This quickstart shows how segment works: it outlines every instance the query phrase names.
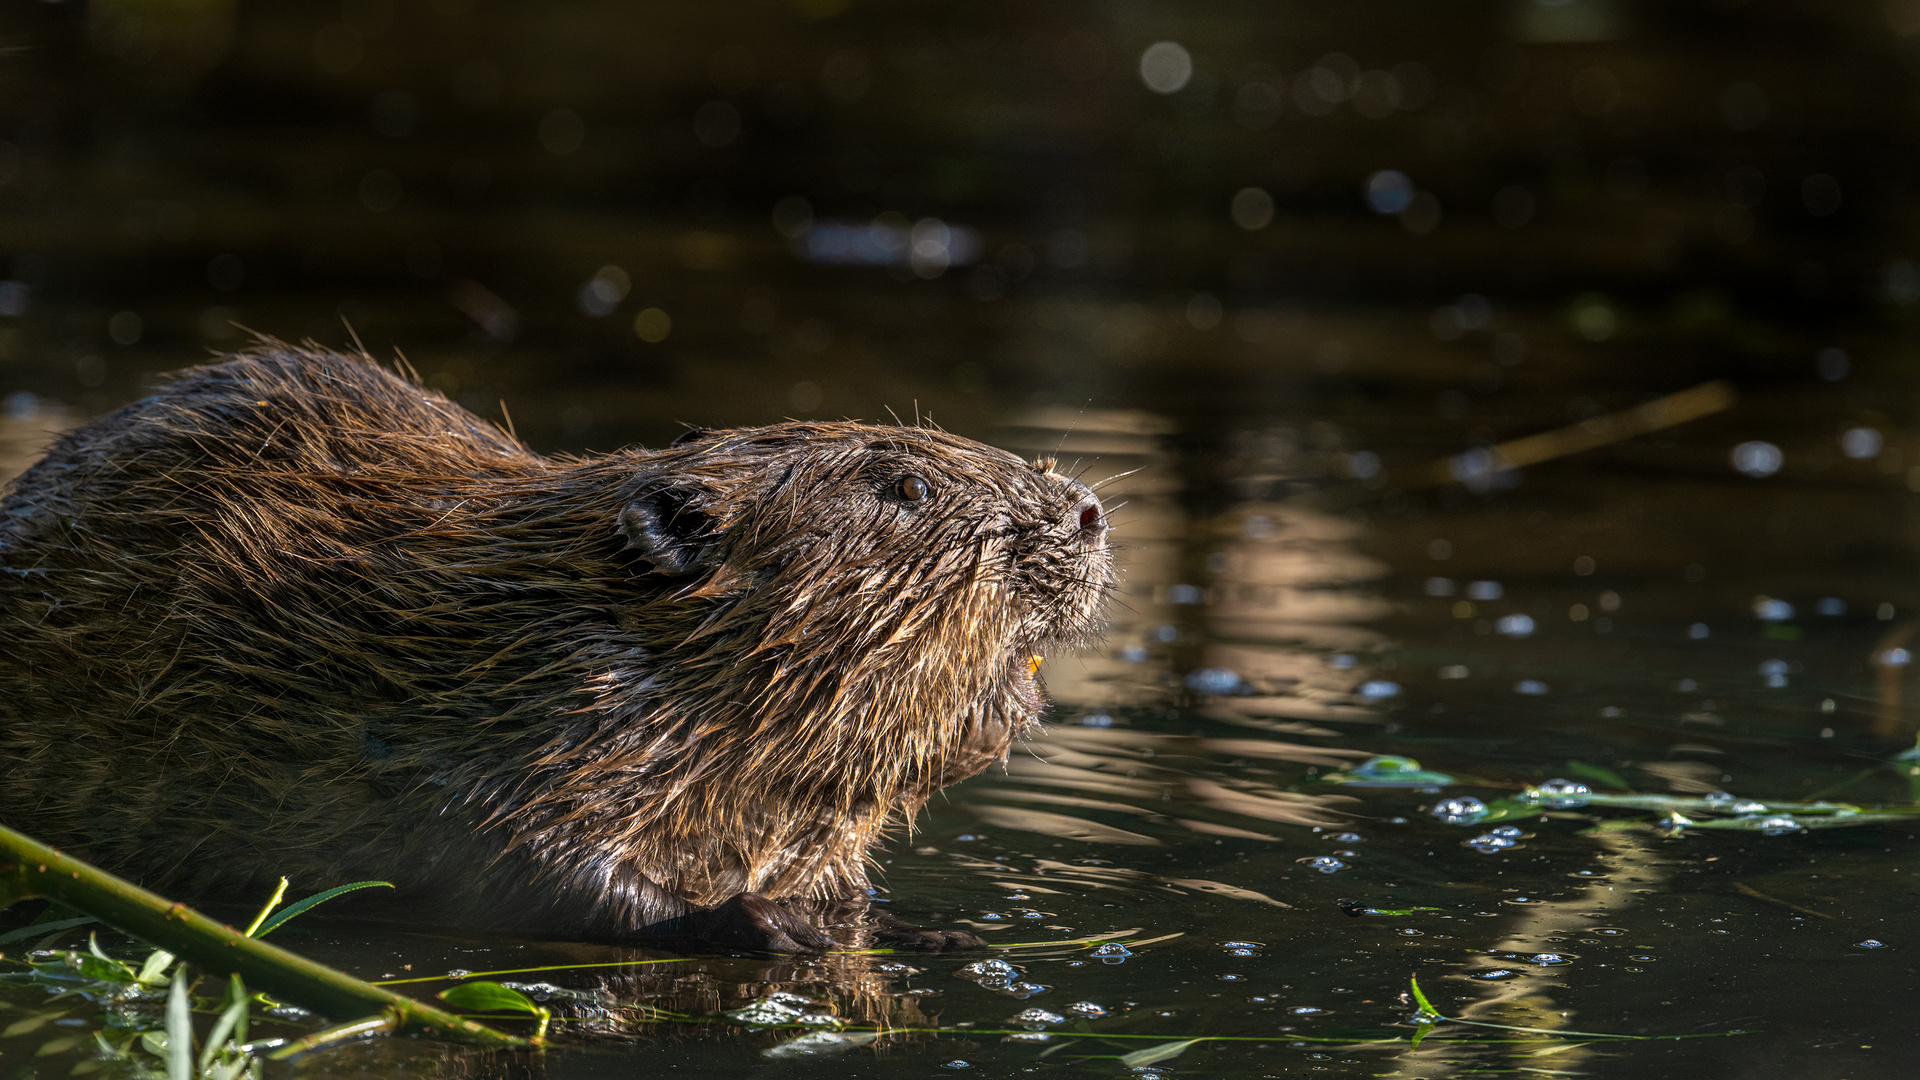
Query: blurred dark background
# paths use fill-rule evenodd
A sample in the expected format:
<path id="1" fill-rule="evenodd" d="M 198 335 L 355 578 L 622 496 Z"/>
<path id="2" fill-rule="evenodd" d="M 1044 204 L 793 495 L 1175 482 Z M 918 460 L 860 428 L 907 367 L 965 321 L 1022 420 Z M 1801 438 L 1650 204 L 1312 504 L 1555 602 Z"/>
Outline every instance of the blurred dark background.
<path id="1" fill-rule="evenodd" d="M 1773 0 L 1015 4 L 986 2 L 503 3 L 488 1 L 17 0 L 0 20 L 0 384 L 13 412 L 84 417 L 134 396 L 150 376 L 266 334 L 401 352 L 436 386 L 552 449 L 600 449 L 669 437 L 680 425 L 919 411 L 973 434 L 1024 408 L 1148 408 L 1200 437 L 1255 417 L 1304 411 L 1364 427 L 1389 461 L 1575 421 L 1719 375 L 1750 391 L 1904 371 L 1920 284 L 1913 234 L 1920 2 L 1820 3 Z"/>

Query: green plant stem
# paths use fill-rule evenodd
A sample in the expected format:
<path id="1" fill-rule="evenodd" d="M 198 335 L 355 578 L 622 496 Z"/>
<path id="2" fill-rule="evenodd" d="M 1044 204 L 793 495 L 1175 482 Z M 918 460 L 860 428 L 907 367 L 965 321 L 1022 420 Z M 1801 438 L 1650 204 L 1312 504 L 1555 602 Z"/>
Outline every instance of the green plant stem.
<path id="1" fill-rule="evenodd" d="M 251 987 L 333 1019 L 359 1022 L 375 1013 L 394 1029 L 492 1047 L 531 1046 L 531 1040 L 505 1033 L 355 978 L 247 935 L 90 865 L 65 855 L 0 825 L 0 908 L 31 898 L 53 899 L 94 916 L 119 930 L 219 975 L 238 974 Z"/>

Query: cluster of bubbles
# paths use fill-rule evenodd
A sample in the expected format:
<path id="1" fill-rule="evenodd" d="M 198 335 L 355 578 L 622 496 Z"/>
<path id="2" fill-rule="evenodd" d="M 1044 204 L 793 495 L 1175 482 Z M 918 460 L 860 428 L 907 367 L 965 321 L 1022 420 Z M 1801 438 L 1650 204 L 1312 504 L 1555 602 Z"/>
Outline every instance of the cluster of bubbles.
<path id="1" fill-rule="evenodd" d="M 972 981 L 984 988 L 1022 999 L 1046 992 L 1050 987 L 1040 984 L 1025 981 L 1020 971 L 1008 962 L 998 959 L 984 959 L 967 964 L 956 972 L 957 977 Z"/>
<path id="2" fill-rule="evenodd" d="M 1495 826 L 1487 832 L 1466 842 L 1466 845 L 1483 854 L 1490 854 L 1517 846 L 1523 830 L 1511 825 Z"/>

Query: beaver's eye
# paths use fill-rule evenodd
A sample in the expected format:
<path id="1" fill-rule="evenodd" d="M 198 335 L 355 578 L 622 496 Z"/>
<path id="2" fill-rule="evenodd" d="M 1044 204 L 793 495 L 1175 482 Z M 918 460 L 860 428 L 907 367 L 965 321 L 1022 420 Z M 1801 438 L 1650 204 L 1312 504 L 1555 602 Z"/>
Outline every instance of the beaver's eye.
<path id="1" fill-rule="evenodd" d="M 923 501 L 931 496 L 931 488 L 927 481 L 917 475 L 909 475 L 899 480 L 896 486 L 896 491 L 899 498 L 907 502 L 918 502 Z"/>

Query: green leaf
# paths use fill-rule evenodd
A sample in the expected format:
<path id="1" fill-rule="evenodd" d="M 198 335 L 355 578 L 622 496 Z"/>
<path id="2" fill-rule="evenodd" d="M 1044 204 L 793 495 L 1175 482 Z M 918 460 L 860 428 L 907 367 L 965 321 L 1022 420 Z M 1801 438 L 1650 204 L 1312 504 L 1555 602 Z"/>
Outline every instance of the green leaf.
<path id="1" fill-rule="evenodd" d="M 1422 1041 L 1435 1027 L 1435 1023 L 1429 1020 L 1419 1021 L 1415 1032 L 1412 1037 L 1409 1048 L 1411 1050 L 1416 1050 Z"/>
<path id="2" fill-rule="evenodd" d="M 295 917 L 327 901 L 350 892 L 373 887 L 394 888 L 390 882 L 380 881 L 360 881 L 332 888 L 299 901 L 266 920 L 249 937 L 263 937 Z"/>
<path id="3" fill-rule="evenodd" d="M 1192 1046 L 1206 1040 L 1200 1039 L 1189 1039 L 1180 1041 L 1162 1043 L 1123 1055 L 1118 1059 L 1123 1066 L 1130 1069 L 1152 1064 L 1178 1057 Z"/>
<path id="4" fill-rule="evenodd" d="M 165 972 L 175 959 L 173 954 L 165 950 L 157 949 L 147 957 L 135 977 L 136 981 L 144 985 L 153 986 L 164 985 L 167 981 Z"/>
<path id="5" fill-rule="evenodd" d="M 1418 1009 L 1413 1022 L 1430 1025 L 1434 1022 L 1446 1018 L 1432 1004 L 1419 986 L 1416 976 L 1410 976 L 1410 991 Z"/>
<path id="6" fill-rule="evenodd" d="M 106 982 L 125 983 L 134 982 L 138 979 L 132 968 L 124 962 L 70 950 L 66 955 L 67 965 L 82 977 Z"/>
<path id="7" fill-rule="evenodd" d="M 230 1003 L 220 1015 L 207 1037 L 198 1060 L 198 1069 L 204 1074 L 220 1055 L 239 1024 L 244 1022 L 248 1003 L 243 990 L 241 996 Z M 233 979 L 238 980 L 237 974 Z"/>
<path id="8" fill-rule="evenodd" d="M 164 1032 L 156 1030 L 147 1030 L 139 1033 L 139 1040 L 143 1048 L 152 1054 L 164 1060 L 167 1056 L 168 1052 L 167 1038 Z"/>
<path id="9" fill-rule="evenodd" d="M 1618 774 L 1608 769 L 1576 760 L 1569 759 L 1566 764 L 1567 770 L 1574 775 L 1625 791 L 1632 787 Z"/>
<path id="10" fill-rule="evenodd" d="M 73 927 L 99 921 L 94 916 L 82 916 L 36 923 L 0 935 L 0 944 L 39 936 Z"/>
<path id="11" fill-rule="evenodd" d="M 192 1052 L 192 1033 L 191 1002 L 188 992 L 185 963 L 175 966 L 166 1009 L 165 1024 L 167 1039 L 167 1080 L 194 1080 L 194 1064 Z"/>
<path id="12" fill-rule="evenodd" d="M 476 981 L 461 984 L 441 992 L 436 996 L 456 1008 L 484 1012 L 515 1011 L 538 1015 L 547 1012 L 519 991 L 496 982 Z"/>

